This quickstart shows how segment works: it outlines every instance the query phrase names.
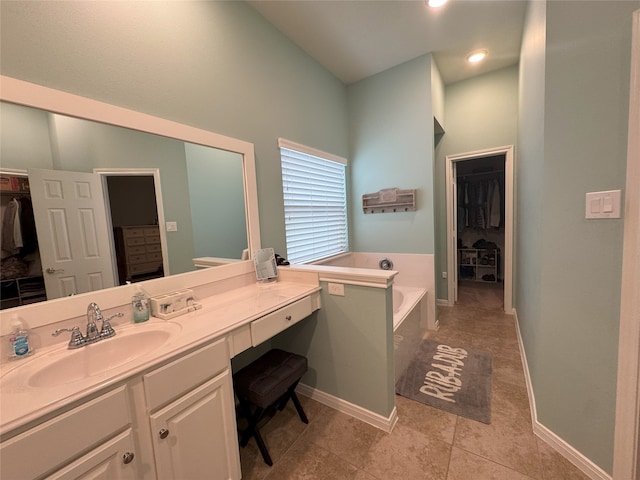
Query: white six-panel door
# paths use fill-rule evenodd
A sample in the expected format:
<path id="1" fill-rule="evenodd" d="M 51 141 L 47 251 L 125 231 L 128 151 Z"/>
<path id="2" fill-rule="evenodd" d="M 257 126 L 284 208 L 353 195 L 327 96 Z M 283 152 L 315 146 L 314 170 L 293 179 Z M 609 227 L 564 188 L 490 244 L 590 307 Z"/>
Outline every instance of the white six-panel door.
<path id="1" fill-rule="evenodd" d="M 29 169 L 28 173 L 35 220 L 47 296 L 50 299 L 97 290 L 115 286 L 115 278 L 112 264 L 109 237 L 101 179 L 95 174 L 49 170 Z"/>

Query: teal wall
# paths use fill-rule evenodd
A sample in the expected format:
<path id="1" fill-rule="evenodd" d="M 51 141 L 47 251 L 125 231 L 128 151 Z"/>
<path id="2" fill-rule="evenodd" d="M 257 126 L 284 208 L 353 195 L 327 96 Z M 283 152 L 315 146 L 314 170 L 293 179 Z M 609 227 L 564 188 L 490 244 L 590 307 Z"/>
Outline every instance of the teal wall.
<path id="1" fill-rule="evenodd" d="M 351 250 L 363 252 L 434 253 L 433 182 L 433 113 L 431 105 L 431 55 L 426 55 L 351 85 L 348 90 L 351 166 L 350 226 Z M 393 187 L 404 189 L 417 189 L 417 212 L 364 214 L 362 210 L 362 195 Z"/>
<path id="2" fill-rule="evenodd" d="M 607 472 L 612 472 L 623 219 L 585 220 L 585 192 L 624 188 L 625 178 L 629 88 L 629 68 L 632 12 L 640 7 L 638 1 L 607 1 L 581 2 L 578 12 L 573 1 L 554 1 L 542 6 L 535 2 L 530 6 L 523 52 L 523 73 L 531 75 L 522 85 L 520 117 L 522 121 L 518 182 L 518 208 L 517 310 L 535 395 L 538 421 Z M 546 36 L 546 46 L 541 43 L 541 35 Z M 544 89 L 537 84 L 544 78 Z"/>
<path id="3" fill-rule="evenodd" d="M 307 356 L 311 368 L 301 381 L 307 385 L 378 414 L 385 418 L 389 417 L 395 405 L 395 380 L 393 356 L 394 352 L 391 288 L 387 289 L 345 285 L 345 296 L 336 296 L 327 294 L 327 283 L 322 281 L 321 308 L 311 317 L 289 328 L 272 341 L 274 346 L 292 351 Z"/>
<path id="4" fill-rule="evenodd" d="M 515 302 L 541 423 L 604 469 L 611 472 L 620 284 L 622 220 L 584 220 L 584 193 L 623 187 L 627 120 L 631 12 L 640 6 L 635 1 L 531 2 L 522 50 L 521 81 L 518 94 L 516 68 L 509 68 L 445 87 L 444 125 L 446 132 L 433 159 L 432 99 L 430 54 L 346 87 L 293 44 L 243 2 L 0 2 L 0 73 L 242 139 L 255 144 L 262 243 L 284 252 L 284 228 L 279 155 L 276 139 L 281 137 L 350 158 L 352 250 L 436 253 L 438 273 L 444 265 L 444 155 L 516 143 L 517 104 L 520 127 L 516 149 L 516 213 Z M 359 335 L 366 325 L 369 304 L 382 305 L 381 293 L 348 291 L 355 304 L 323 296 L 323 309 L 299 327 L 298 335 L 307 335 L 309 355 L 328 366 L 309 380 L 384 415 L 392 402 L 388 397 L 368 398 L 350 385 L 352 366 L 366 366 L 365 352 L 377 352 L 376 363 L 385 355 L 377 344 L 387 332 L 377 331 L 375 338 L 363 336 L 363 345 L 344 345 L 346 338 L 333 338 L 328 328 Z M 360 207 L 362 194 L 393 186 L 418 189 L 418 212 L 363 216 Z M 390 374 L 383 370 L 384 380 L 376 379 L 375 390 L 382 389 Z M 438 283 L 438 298 L 447 297 L 446 286 Z M 349 317 L 350 322 L 336 325 L 336 319 Z"/>
<path id="5" fill-rule="evenodd" d="M 185 144 L 186 165 L 188 181 L 188 189 L 193 227 L 194 253 L 196 257 L 206 256 L 237 259 L 241 258 L 242 250 L 248 248 L 243 183 L 243 169 L 242 156 L 237 153 L 191 144 Z"/>
<path id="6" fill-rule="evenodd" d="M 447 280 L 441 278 L 440 272 L 447 272 L 446 231 L 445 160 L 447 155 L 460 154 L 490 148 L 516 144 L 518 121 L 518 66 L 513 66 L 445 86 L 445 100 L 444 123 L 440 121 L 445 131 L 436 148 L 435 173 L 434 185 L 436 204 L 436 283 L 437 299 L 448 299 Z"/>
<path id="7" fill-rule="evenodd" d="M 345 157 L 348 156 L 348 137 L 346 87 L 268 23 L 245 2 L 35 2 L 0 2 L 0 72 L 4 75 L 91 98 L 245 140 L 255 145 L 262 244 L 285 252 L 284 221 L 278 136 Z"/>

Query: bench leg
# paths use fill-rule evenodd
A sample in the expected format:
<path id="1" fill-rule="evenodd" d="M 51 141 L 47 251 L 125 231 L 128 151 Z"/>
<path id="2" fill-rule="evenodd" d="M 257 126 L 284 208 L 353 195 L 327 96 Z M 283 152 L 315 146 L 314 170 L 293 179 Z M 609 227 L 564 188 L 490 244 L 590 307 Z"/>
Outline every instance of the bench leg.
<path id="1" fill-rule="evenodd" d="M 295 392 L 291 391 L 291 398 L 293 402 L 298 414 L 300 418 L 303 423 L 308 424 L 309 422 L 307 417 L 297 396 Z"/>
<path id="2" fill-rule="evenodd" d="M 240 403 L 240 408 L 243 416 L 248 419 L 248 427 L 243 431 L 239 442 L 241 447 L 246 447 L 251 437 L 254 437 L 263 459 L 267 465 L 272 466 L 273 463 L 265 443 L 261 435 L 257 426 L 259 421 L 260 421 L 267 410 L 257 407 L 255 412 L 251 415 L 249 405 L 241 400 Z"/>

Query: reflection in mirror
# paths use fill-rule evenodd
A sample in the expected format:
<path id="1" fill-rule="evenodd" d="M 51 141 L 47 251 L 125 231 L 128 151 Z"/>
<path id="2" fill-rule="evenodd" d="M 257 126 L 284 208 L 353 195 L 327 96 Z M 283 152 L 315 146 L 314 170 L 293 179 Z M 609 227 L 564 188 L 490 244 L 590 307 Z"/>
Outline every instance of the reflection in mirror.
<path id="1" fill-rule="evenodd" d="M 277 280 L 278 273 L 275 255 L 273 248 L 266 248 L 255 251 L 253 255 L 257 279 L 261 282 L 269 282 Z"/>
<path id="2" fill-rule="evenodd" d="M 41 217 L 35 238 L 25 229 L 26 240 L 39 246 L 26 257 L 14 248 L 5 251 L 6 241 L 2 245 L 2 309 L 28 303 L 28 295 L 21 294 L 21 279 L 29 277 L 34 285 L 25 280 L 23 290 L 38 290 L 32 301 L 44 300 L 42 277 L 55 276 L 59 288 L 57 293 L 46 291 L 46 299 L 152 278 L 157 275 L 182 273 L 194 270 L 194 257 L 214 257 L 231 262 L 242 260 L 243 251 L 250 250 L 250 226 L 248 220 L 246 199 L 256 195 L 245 190 L 247 164 L 243 153 L 221 149 L 120 127 L 62 115 L 11 103 L 0 102 L 1 131 L 0 152 L 2 163 L 2 208 L 0 220 L 5 226 L 7 207 L 16 197 L 32 199 L 36 218 Z M 114 278 L 111 283 L 100 281 L 103 276 L 89 275 L 83 287 L 70 273 L 72 264 L 78 257 L 87 255 L 97 243 L 84 230 L 80 234 L 69 231 L 68 218 L 42 206 L 52 206 L 53 180 L 41 177 L 43 172 L 65 175 L 89 175 L 97 178 L 105 196 L 99 206 L 106 219 L 106 230 L 95 235 L 108 235 L 109 267 Z M 12 282 L 16 290 L 8 302 L 4 282 Z M 31 198 L 36 189 L 47 194 L 39 202 Z M 31 176 L 40 171 L 40 176 L 26 179 L 19 173 L 28 170 Z M 8 266 L 18 258 L 23 268 L 13 269 Z M 50 264 L 45 250 L 59 262 Z M 101 215 L 86 215 L 90 224 Z M 259 248 L 259 239 L 253 227 L 254 242 Z M 192 128 L 199 135 L 216 135 Z M 19 186 L 11 179 L 4 183 L 10 177 L 21 179 Z M 133 250 L 120 247 L 133 242 Z"/>

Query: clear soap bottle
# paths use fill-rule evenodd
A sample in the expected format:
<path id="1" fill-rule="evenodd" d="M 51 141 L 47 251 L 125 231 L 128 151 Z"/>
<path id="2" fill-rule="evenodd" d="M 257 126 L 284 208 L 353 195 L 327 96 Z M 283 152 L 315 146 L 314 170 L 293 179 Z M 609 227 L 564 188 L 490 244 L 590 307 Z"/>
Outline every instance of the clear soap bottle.
<path id="1" fill-rule="evenodd" d="M 18 359 L 26 357 L 33 353 L 29 338 L 29 332 L 17 314 L 12 314 L 11 328 L 12 330 L 9 339 L 10 348 L 9 357 L 11 359 Z"/>
<path id="2" fill-rule="evenodd" d="M 147 321 L 149 318 L 149 308 L 148 299 L 146 295 L 142 289 L 140 285 L 135 285 L 135 293 L 132 298 L 133 318 L 134 323 L 141 323 Z"/>

